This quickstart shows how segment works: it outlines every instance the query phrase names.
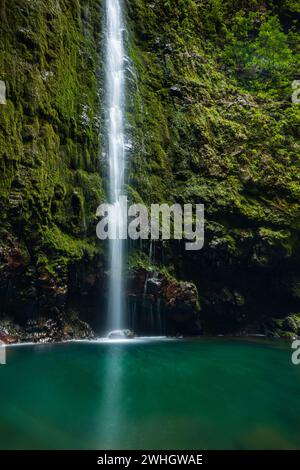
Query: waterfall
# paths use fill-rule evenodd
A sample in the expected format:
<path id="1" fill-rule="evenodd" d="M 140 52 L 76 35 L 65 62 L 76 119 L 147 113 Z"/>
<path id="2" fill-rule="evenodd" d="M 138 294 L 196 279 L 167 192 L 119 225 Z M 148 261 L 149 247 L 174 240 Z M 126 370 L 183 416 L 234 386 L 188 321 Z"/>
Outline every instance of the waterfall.
<path id="1" fill-rule="evenodd" d="M 124 66 L 125 62 L 123 38 L 124 29 L 122 15 L 121 4 L 121 0 L 106 0 L 106 88 L 108 112 L 108 145 L 110 202 L 115 205 L 115 210 L 112 222 L 115 235 L 122 233 L 124 221 L 123 212 L 122 208 L 119 203 L 119 198 L 122 194 L 124 187 L 125 157 L 124 124 L 124 105 L 125 83 L 125 73 Z M 109 298 L 109 329 L 115 329 L 124 328 L 125 308 L 123 283 L 124 241 L 117 235 L 114 240 L 110 240 L 110 275 Z"/>

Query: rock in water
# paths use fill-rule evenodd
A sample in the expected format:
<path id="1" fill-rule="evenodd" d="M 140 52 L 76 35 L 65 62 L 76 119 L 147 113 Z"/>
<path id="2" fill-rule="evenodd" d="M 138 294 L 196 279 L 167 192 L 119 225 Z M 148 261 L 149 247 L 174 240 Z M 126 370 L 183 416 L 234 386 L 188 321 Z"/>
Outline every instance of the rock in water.
<path id="1" fill-rule="evenodd" d="M 133 339 L 135 335 L 134 334 L 131 330 L 125 329 L 123 330 L 115 330 L 108 333 L 107 338 L 110 339 Z"/>

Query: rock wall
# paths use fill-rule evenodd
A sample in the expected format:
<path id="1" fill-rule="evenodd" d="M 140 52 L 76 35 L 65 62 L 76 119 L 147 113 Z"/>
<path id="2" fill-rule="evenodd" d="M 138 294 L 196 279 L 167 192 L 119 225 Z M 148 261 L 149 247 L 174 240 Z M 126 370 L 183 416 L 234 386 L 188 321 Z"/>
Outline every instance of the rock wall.
<path id="1" fill-rule="evenodd" d="M 0 7 L 0 79 L 5 82 L 7 103 L 0 106 L 0 209 L 1 213 L 0 236 L 0 317 L 14 317 L 20 324 L 39 315 L 56 316 L 63 312 L 71 301 L 74 293 L 90 298 L 102 286 L 98 275 L 101 271 L 102 249 L 95 239 L 96 207 L 104 200 L 103 167 L 101 159 L 101 139 L 103 122 L 102 69 L 101 55 L 102 39 L 102 20 L 101 3 L 97 0 L 2 0 Z"/>
<path id="2" fill-rule="evenodd" d="M 204 331 L 213 333 L 252 332 L 268 333 L 277 331 L 277 320 L 298 312 L 300 307 L 299 284 L 300 280 L 299 249 L 300 208 L 299 201 L 299 140 L 300 106 L 292 103 L 293 81 L 299 78 L 300 68 L 299 3 L 292 1 L 269 2 L 260 0 L 256 2 L 203 0 L 164 1 L 128 0 L 126 4 L 131 34 L 129 48 L 137 79 L 132 87 L 129 108 L 131 123 L 134 127 L 129 184 L 129 190 L 132 200 L 149 204 L 155 202 L 204 203 L 206 212 L 206 241 L 203 251 L 187 253 L 179 244 L 157 246 L 153 264 L 162 265 L 178 279 L 193 282 L 198 288 L 202 306 L 201 318 Z"/>
<path id="3" fill-rule="evenodd" d="M 171 333 L 192 332 L 218 333 L 251 332 L 296 334 L 299 327 L 300 296 L 299 233 L 300 222 L 299 141 L 300 107 L 291 102 L 292 83 L 300 74 L 299 4 L 293 0 L 248 2 L 244 0 L 123 0 L 128 29 L 127 46 L 130 61 L 128 69 L 127 133 L 131 149 L 128 153 L 128 193 L 131 201 L 148 204 L 161 202 L 204 203 L 206 208 L 206 241 L 203 251 L 187 253 L 181 243 L 155 243 L 155 254 L 150 259 L 148 243 L 143 247 L 131 245 L 129 260 L 129 298 L 142 299 L 141 285 L 148 275 L 152 284 L 146 302 L 160 297 Z M 6 82 L 8 104 L 0 106 L 0 318 L 21 323 L 22 333 L 5 326 L 6 335 L 28 337 L 34 329 L 42 337 L 47 337 L 51 319 L 58 337 L 90 334 L 89 328 L 81 324 L 76 312 L 94 326 L 104 318 L 105 255 L 108 249 L 95 238 L 95 210 L 105 200 L 106 174 L 104 132 L 103 61 L 101 57 L 103 42 L 103 3 L 98 0 L 2 0 L 0 7 L 0 79 Z"/>

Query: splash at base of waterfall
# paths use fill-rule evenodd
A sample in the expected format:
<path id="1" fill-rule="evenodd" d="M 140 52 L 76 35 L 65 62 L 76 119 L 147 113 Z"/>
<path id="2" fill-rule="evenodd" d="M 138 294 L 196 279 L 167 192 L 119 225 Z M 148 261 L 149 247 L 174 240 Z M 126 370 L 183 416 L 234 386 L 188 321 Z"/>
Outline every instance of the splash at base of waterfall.
<path id="1" fill-rule="evenodd" d="M 115 330 L 108 333 L 107 338 L 108 339 L 132 339 L 136 336 L 135 335 L 132 331 L 128 329 L 123 329 L 125 330 Z"/>

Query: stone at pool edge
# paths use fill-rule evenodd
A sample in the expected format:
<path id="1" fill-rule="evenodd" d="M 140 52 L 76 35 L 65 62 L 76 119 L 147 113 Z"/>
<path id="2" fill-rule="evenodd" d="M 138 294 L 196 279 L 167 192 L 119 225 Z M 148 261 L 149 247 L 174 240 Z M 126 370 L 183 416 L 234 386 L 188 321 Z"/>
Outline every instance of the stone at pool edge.
<path id="1" fill-rule="evenodd" d="M 125 330 L 114 330 L 108 333 L 106 337 L 108 339 L 132 339 L 136 336 L 135 335 L 132 331 L 128 329 L 123 329 Z"/>

